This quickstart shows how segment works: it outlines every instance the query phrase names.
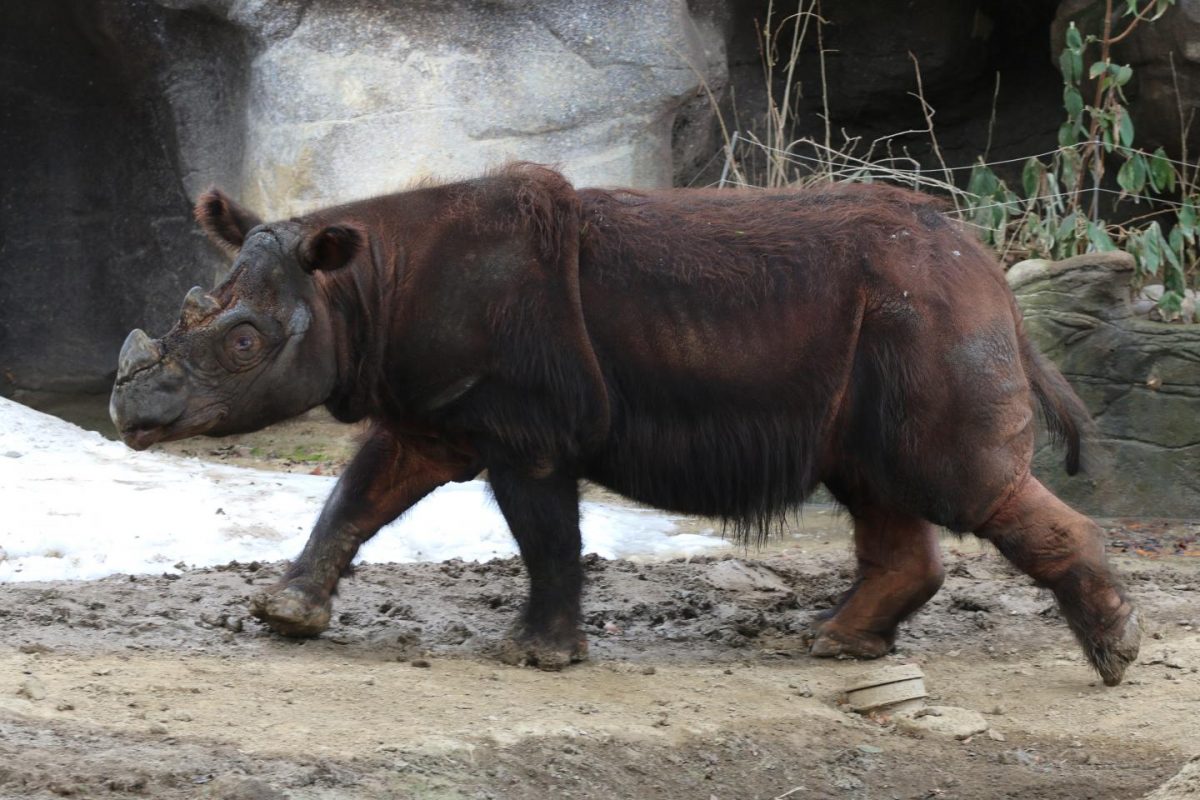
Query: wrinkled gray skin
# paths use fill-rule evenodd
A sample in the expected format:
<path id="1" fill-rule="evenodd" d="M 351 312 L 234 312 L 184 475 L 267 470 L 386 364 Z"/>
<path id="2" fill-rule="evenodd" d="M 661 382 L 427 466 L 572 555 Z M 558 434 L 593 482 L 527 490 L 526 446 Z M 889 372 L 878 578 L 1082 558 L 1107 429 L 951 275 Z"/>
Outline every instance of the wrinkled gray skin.
<path id="1" fill-rule="evenodd" d="M 324 304 L 318 301 L 313 277 L 300 266 L 299 251 L 304 242 L 297 223 L 281 223 L 250 229 L 227 280 L 212 296 L 195 287 L 187 294 L 178 323 L 163 337 L 154 341 L 139 329 L 130 333 L 121 351 L 117 379 L 110 400 L 110 414 L 124 442 L 140 451 L 157 442 L 203 434 L 218 436 L 256 430 L 272 422 L 294 416 L 324 402 L 333 389 L 337 375 L 332 328 Z"/>

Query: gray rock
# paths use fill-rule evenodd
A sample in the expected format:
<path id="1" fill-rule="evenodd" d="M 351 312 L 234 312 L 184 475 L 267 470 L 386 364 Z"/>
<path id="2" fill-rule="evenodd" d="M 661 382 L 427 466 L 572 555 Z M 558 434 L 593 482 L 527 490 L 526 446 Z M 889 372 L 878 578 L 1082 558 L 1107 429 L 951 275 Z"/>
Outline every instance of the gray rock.
<path id="1" fill-rule="evenodd" d="M 287 796 L 284 792 L 259 779 L 243 776 L 227 775 L 218 777 L 208 785 L 205 796 L 221 800 L 286 800 Z"/>
<path id="2" fill-rule="evenodd" d="M 1184 764 L 1180 771 L 1173 777 L 1153 791 L 1143 796 L 1143 800 L 1194 800 L 1200 796 L 1200 756 L 1196 756 Z"/>
<path id="3" fill-rule="evenodd" d="M 1136 314 L 1129 281 L 1134 261 L 1124 253 L 1082 255 L 1058 263 L 1032 262 L 1015 265 L 1007 276 L 1026 317 L 1026 330 L 1043 353 L 1053 359 L 1090 409 L 1096 421 L 1095 437 L 1085 444 L 1085 471 L 1075 477 L 1064 475 L 1061 451 L 1043 444 L 1035 457 L 1035 473 L 1065 500 L 1090 514 L 1105 516 L 1142 515 L 1193 517 L 1200 513 L 1200 369 L 1200 326 L 1157 322 Z"/>
<path id="4" fill-rule="evenodd" d="M 973 710 L 951 706 L 930 706 L 922 709 L 898 713 L 894 718 L 897 728 L 908 732 L 929 734 L 951 738 L 964 739 L 987 731 L 989 726 L 982 714 Z"/>
<path id="5" fill-rule="evenodd" d="M 29 676 L 20 685 L 17 691 L 18 696 L 26 698 L 33 701 L 39 701 L 45 699 L 47 693 L 44 685 L 37 677 Z"/>
<path id="6" fill-rule="evenodd" d="M 728 559 L 714 563 L 706 570 L 705 580 L 717 588 L 735 592 L 779 594 L 789 595 L 793 591 L 774 571 L 764 566 L 736 559 Z"/>
<path id="7" fill-rule="evenodd" d="M 672 131 L 679 111 L 699 93 L 702 81 L 719 90 L 725 78 L 724 42 L 720 32 L 706 17 L 693 14 L 684 0 L 657 0 L 631 5 L 600 2 L 531 2 L 508 0 L 482 10 L 468 3 L 379 4 L 357 0 L 313 0 L 298 14 L 295 3 L 233 4 L 224 13 L 226 21 L 251 43 L 255 54 L 244 71 L 246 120 L 242 172 L 232 190 L 269 216 L 287 215 L 354 198 L 401 189 L 417 178 L 472 176 L 512 158 L 558 163 L 576 183 L 663 186 L 672 183 Z M 174 8 L 216 5 L 208 0 L 171 0 Z M 202 156 L 203 134 L 182 137 Z"/>

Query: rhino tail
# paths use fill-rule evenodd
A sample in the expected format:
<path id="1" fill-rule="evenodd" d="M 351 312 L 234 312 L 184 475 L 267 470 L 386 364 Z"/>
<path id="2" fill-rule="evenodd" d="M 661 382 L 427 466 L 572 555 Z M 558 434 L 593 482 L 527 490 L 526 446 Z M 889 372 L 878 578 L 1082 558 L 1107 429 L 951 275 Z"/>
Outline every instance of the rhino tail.
<path id="1" fill-rule="evenodd" d="M 1019 330 L 1020 353 L 1025 373 L 1030 383 L 1049 433 L 1056 444 L 1066 448 L 1065 468 L 1068 475 L 1075 475 L 1081 470 L 1081 442 L 1084 432 L 1091 428 L 1092 420 L 1089 411 L 1057 367 L 1041 354 L 1025 334 L 1023 330 Z"/>

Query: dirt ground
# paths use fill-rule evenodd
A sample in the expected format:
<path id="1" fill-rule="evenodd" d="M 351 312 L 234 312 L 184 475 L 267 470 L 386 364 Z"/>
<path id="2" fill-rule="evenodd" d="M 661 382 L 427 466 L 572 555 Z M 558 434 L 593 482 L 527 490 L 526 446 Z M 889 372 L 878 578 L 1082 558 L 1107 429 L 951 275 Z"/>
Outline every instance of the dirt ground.
<path id="1" fill-rule="evenodd" d="M 586 625 L 591 641 L 591 660 L 558 674 L 501 665 L 488 655 L 520 604 L 525 582 L 519 561 L 363 566 L 343 584 L 331 629 L 317 641 L 279 639 L 246 615 L 247 597 L 280 574 L 282 564 L 234 564 L 168 576 L 115 576 L 100 581 L 0 584 L 0 797 L 271 798 L 765 798 L 1137 798 L 1169 779 L 1200 745 L 1200 524 L 1110 521 L 1111 548 L 1148 625 L 1141 658 L 1122 686 L 1108 690 L 1090 673 L 1048 596 L 975 541 L 944 540 L 949 577 L 941 593 L 903 628 L 895 653 L 881 663 L 920 665 L 932 703 L 981 711 L 990 729 L 964 738 L 909 730 L 889 716 L 862 717 L 843 706 L 843 689 L 881 662 L 819 661 L 805 654 L 804 635 L 813 612 L 829 606 L 852 577 L 845 522 L 838 514 L 821 508 L 807 512 L 782 539 L 764 550 L 655 563 L 587 557 Z M 169 449 L 250 465 L 336 473 L 352 451 L 352 433 L 317 416 L 233 441 L 185 441 Z"/>

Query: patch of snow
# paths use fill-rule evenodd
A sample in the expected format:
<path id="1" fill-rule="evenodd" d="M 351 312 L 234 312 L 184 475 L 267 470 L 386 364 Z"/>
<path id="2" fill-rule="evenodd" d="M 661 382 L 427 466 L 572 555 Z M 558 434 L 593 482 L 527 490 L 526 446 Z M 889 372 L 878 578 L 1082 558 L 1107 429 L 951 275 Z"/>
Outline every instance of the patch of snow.
<path id="1" fill-rule="evenodd" d="M 0 397 L 0 565 L 0 582 L 97 578 L 116 573 L 144 574 L 178 571 L 174 565 L 205 566 L 237 561 L 271 561 L 298 556 L 335 479 L 331 477 L 269 472 L 217 464 L 155 452 L 138 452 L 67 422 Z M 485 482 L 473 481 L 440 487 L 361 548 L 358 560 L 370 562 L 438 561 L 453 558 L 480 560 L 517 555 L 517 548 Z M 679 518 L 664 513 L 597 502 L 582 503 L 583 550 L 607 557 L 690 555 L 725 545 L 719 536 L 679 532 Z"/>

